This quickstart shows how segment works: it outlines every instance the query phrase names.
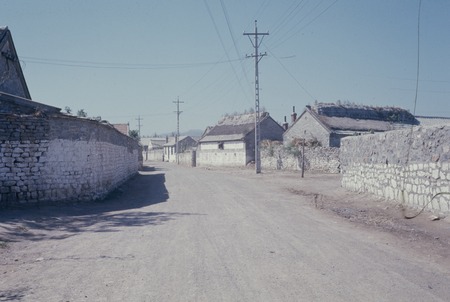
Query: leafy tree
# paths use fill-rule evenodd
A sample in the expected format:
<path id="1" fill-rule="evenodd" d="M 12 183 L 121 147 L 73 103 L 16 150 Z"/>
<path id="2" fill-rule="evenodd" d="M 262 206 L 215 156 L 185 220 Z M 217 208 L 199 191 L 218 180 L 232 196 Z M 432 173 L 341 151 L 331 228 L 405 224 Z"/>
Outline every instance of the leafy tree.
<path id="1" fill-rule="evenodd" d="M 64 109 L 67 114 L 71 114 L 72 113 L 72 109 L 68 106 L 64 106 L 66 107 Z"/>

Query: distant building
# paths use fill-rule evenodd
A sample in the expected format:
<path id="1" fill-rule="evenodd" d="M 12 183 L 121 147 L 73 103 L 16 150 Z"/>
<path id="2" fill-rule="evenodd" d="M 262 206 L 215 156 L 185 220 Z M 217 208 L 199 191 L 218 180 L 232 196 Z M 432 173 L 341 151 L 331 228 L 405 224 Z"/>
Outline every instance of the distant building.
<path id="1" fill-rule="evenodd" d="M 164 137 L 160 138 L 161 137 L 157 137 L 155 138 L 149 138 L 148 143 L 148 149 L 150 150 L 154 150 L 163 149 L 164 144 L 168 143 L 168 137 Z"/>
<path id="2" fill-rule="evenodd" d="M 352 105 L 340 105 L 331 103 L 319 103 L 313 106 L 307 106 L 301 115 L 297 118 L 294 112 L 293 122 L 286 131 L 283 136 L 285 144 L 295 139 L 305 139 L 311 141 L 315 141 L 319 144 L 325 147 L 340 147 L 340 142 L 343 137 L 368 133 L 381 132 L 398 129 L 413 125 L 418 125 L 419 121 L 408 111 L 404 109 L 396 107 L 379 107 Z"/>
<path id="3" fill-rule="evenodd" d="M 176 162 L 176 156 L 177 152 L 176 147 L 177 143 L 175 137 L 170 137 L 166 140 L 168 141 L 163 146 L 164 151 L 163 156 L 163 160 L 167 162 Z M 197 143 L 192 137 L 188 136 L 181 136 L 179 137 L 178 146 L 178 153 L 182 153 L 186 151 L 190 150 L 197 146 Z"/>
<path id="4" fill-rule="evenodd" d="M 129 123 L 123 123 L 119 124 L 112 124 L 113 127 L 117 130 L 123 134 L 128 136 L 129 134 Z"/>
<path id="5" fill-rule="evenodd" d="M 162 138 L 158 137 L 147 138 L 149 137 L 144 137 L 140 139 L 140 143 L 142 147 L 143 151 L 143 158 L 146 160 L 158 161 L 162 161 L 163 153 L 163 145 L 168 142 L 168 138 L 166 137 Z"/>
<path id="6" fill-rule="evenodd" d="M 199 142 L 197 153 L 197 165 L 204 165 L 231 166 L 244 166 L 255 160 L 255 114 L 244 114 L 240 115 L 223 117 L 215 126 L 206 130 Z M 260 128 L 261 140 L 282 141 L 282 136 L 284 131 L 283 127 L 271 118 L 268 112 L 260 114 Z"/>

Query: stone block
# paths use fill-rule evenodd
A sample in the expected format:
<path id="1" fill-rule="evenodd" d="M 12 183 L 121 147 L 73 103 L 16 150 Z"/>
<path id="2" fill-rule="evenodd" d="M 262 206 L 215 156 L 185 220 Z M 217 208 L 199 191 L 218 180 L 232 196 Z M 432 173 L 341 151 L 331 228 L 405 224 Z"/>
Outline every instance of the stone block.
<path id="1" fill-rule="evenodd" d="M 3 182 L 3 186 L 9 187 L 14 186 L 15 186 L 17 182 L 13 180 L 8 180 Z"/>
<path id="2" fill-rule="evenodd" d="M 0 169 L 0 173 L 7 173 L 11 171 L 11 168 L 7 167 L 3 167 L 1 168 Z"/>

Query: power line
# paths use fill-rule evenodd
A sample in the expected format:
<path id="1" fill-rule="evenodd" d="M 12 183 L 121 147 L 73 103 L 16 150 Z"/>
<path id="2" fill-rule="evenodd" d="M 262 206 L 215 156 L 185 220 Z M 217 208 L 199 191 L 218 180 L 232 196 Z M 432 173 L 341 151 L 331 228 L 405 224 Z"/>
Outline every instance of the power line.
<path id="1" fill-rule="evenodd" d="M 132 63 L 121 63 L 105 62 L 83 61 L 70 60 L 50 59 L 44 58 L 26 57 L 22 56 L 20 60 L 26 63 L 70 67 L 84 68 L 105 69 L 139 70 L 166 69 L 177 69 L 194 68 L 212 65 L 242 61 L 242 58 L 234 59 L 233 60 L 228 57 L 228 60 L 222 60 L 210 62 L 185 63 L 171 64 L 150 64 L 142 63 L 138 64 Z"/>
<path id="2" fill-rule="evenodd" d="M 270 54 L 272 55 L 287 73 L 298 85 L 306 94 L 312 98 L 312 100 L 316 100 L 316 99 L 297 79 L 287 68 L 275 54 L 268 48 L 267 48 Z M 265 46 L 267 47 L 267 45 Z"/>
<path id="3" fill-rule="evenodd" d="M 323 1 L 320 2 L 302 18 L 292 27 L 281 36 L 277 40 L 272 43 L 277 45 L 271 47 L 274 48 L 278 47 L 296 35 L 307 27 L 314 22 L 321 16 L 326 12 L 340 0 L 336 0 L 333 2 L 328 6 L 324 9 L 311 20 L 299 29 L 292 34 L 288 36 L 287 35 L 291 32 L 309 16 L 317 8 L 318 8 Z"/>
<path id="4" fill-rule="evenodd" d="M 280 20 L 277 25 L 276 24 L 272 30 L 271 28 L 272 34 L 276 34 L 279 30 L 283 26 L 291 21 L 291 19 L 297 15 L 301 10 L 304 6 L 303 6 L 298 10 L 297 10 L 299 6 L 303 4 L 304 0 L 300 1 L 296 4 L 294 0 L 291 6 L 289 6 L 283 15 L 279 20 Z M 291 7 L 295 5 L 295 4 L 297 5 L 293 8 Z"/>
<path id="5" fill-rule="evenodd" d="M 224 43 L 217 25 L 210 9 L 209 4 L 208 6 L 207 0 L 204 0 L 204 4 L 205 4 L 207 10 L 212 22 L 213 22 L 214 27 L 219 39 L 222 46 L 228 59 L 229 61 L 230 59 L 230 58 L 227 50 Z M 247 94 L 241 83 L 241 82 L 233 65 L 230 61 L 230 65 L 237 80 L 237 81 L 245 96 L 247 96 Z"/>
<path id="6" fill-rule="evenodd" d="M 220 0 L 221 5 L 226 21 L 234 47 L 237 57 L 241 56 L 237 46 L 236 40 L 234 36 L 233 32 L 229 18 L 227 10 L 223 1 L 224 0 Z M 241 69 L 242 67 L 243 74 L 248 84 L 249 83 L 250 83 L 249 79 L 247 77 L 244 66 L 243 67 L 242 61 L 240 61 Z"/>

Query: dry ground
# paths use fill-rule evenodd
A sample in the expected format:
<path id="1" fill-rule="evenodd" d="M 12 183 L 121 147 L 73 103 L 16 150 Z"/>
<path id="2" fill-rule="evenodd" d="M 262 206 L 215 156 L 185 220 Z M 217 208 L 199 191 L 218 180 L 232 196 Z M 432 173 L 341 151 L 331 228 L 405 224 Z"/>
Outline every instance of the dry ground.
<path id="1" fill-rule="evenodd" d="M 365 194 L 350 193 L 339 187 L 340 175 L 306 174 L 302 180 L 296 172 L 265 171 L 257 176 L 252 170 L 188 168 L 167 164 L 146 163 L 146 169 L 102 202 L 48 206 L 23 210 L 18 209 L 2 210 L 0 214 L 0 301 L 409 301 L 450 301 L 450 263 L 450 223 L 444 220 L 430 221 L 428 212 L 414 219 L 406 220 L 397 206 Z"/>

